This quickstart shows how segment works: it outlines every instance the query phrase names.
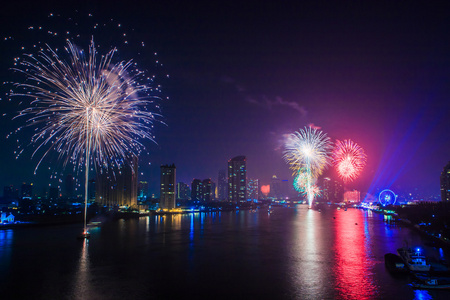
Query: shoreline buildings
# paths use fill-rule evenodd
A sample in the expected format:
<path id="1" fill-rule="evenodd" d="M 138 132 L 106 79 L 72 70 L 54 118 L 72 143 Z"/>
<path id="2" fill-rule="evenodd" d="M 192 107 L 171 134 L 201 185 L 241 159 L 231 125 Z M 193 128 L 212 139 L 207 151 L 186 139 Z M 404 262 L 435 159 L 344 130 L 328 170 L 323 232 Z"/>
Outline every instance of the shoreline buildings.
<path id="1" fill-rule="evenodd" d="M 138 171 L 138 166 L 137 157 L 135 157 L 132 162 L 123 162 L 123 164 L 114 170 L 101 168 L 97 173 L 95 184 L 96 202 L 102 205 L 111 207 L 116 206 L 137 207 L 137 193 L 138 185 L 137 181 Z"/>
<path id="2" fill-rule="evenodd" d="M 247 186 L 246 179 L 247 175 L 246 168 L 246 156 L 236 156 L 228 161 L 228 201 L 233 202 L 239 203 L 247 201 Z"/>
<path id="3" fill-rule="evenodd" d="M 161 174 L 160 179 L 161 177 L 160 188 L 160 208 L 169 210 L 176 208 L 176 170 L 175 163 L 171 165 L 162 165 L 160 168 Z"/>
<path id="4" fill-rule="evenodd" d="M 442 173 L 441 171 L 440 181 L 441 197 L 441 201 L 450 201 L 450 161 L 443 169 Z"/>

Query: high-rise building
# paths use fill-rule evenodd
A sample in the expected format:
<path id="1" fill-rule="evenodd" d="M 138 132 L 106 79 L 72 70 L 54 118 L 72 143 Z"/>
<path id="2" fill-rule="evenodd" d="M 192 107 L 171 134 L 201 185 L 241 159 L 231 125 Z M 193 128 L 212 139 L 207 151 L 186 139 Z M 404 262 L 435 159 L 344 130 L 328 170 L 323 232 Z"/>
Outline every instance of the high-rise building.
<path id="1" fill-rule="evenodd" d="M 217 196 L 219 201 L 223 201 L 227 200 L 227 180 L 226 171 L 224 170 L 220 170 L 218 176 L 218 189 Z"/>
<path id="2" fill-rule="evenodd" d="M 282 193 L 281 180 L 275 175 L 273 175 L 271 180 L 270 187 L 270 195 L 268 195 L 274 199 L 280 200 L 284 197 L 282 197 Z"/>
<path id="3" fill-rule="evenodd" d="M 321 186 L 322 192 L 322 198 L 327 202 L 331 202 L 332 197 L 331 196 L 332 190 L 331 192 L 332 184 L 331 178 L 327 177 L 323 177 Z"/>
<path id="4" fill-rule="evenodd" d="M 443 169 L 443 170 L 440 177 L 441 200 L 442 201 L 450 201 L 450 161 Z"/>
<path id="5" fill-rule="evenodd" d="M 191 196 L 191 190 L 188 184 L 187 184 L 183 182 L 179 182 L 178 184 L 177 182 L 177 199 L 184 200 L 189 200 Z"/>
<path id="6" fill-rule="evenodd" d="M 192 183 L 191 184 L 191 200 L 196 201 L 202 201 L 203 199 L 203 182 L 199 179 L 193 179 Z"/>
<path id="7" fill-rule="evenodd" d="M 123 162 L 123 164 L 113 170 L 112 169 L 100 168 L 97 173 L 96 181 L 96 200 L 99 204 L 111 207 L 116 206 L 137 207 L 137 176 L 138 168 L 137 157 L 135 157 L 132 162 Z"/>
<path id="8" fill-rule="evenodd" d="M 146 181 L 139 181 L 138 186 L 137 196 L 137 200 L 141 202 L 144 201 L 146 201 L 148 197 L 148 182 Z"/>
<path id="9" fill-rule="evenodd" d="M 321 179 L 321 184 L 322 195 L 321 197 L 324 201 L 338 203 L 343 201 L 343 199 L 344 193 L 342 184 L 340 181 L 334 180 L 329 177 L 325 177 Z"/>
<path id="10" fill-rule="evenodd" d="M 170 165 L 162 165 L 160 169 L 161 171 L 160 195 L 160 207 L 163 209 L 172 209 L 176 207 L 176 168 L 174 164 Z"/>
<path id="11" fill-rule="evenodd" d="M 202 183 L 202 191 L 203 197 L 202 197 L 204 201 L 213 201 L 215 197 L 214 188 L 214 184 L 211 179 L 204 179 Z"/>
<path id="12" fill-rule="evenodd" d="M 247 177 L 246 168 L 246 156 L 238 156 L 233 158 L 228 161 L 228 200 L 232 202 L 245 202 L 247 198 L 246 181 L 246 175 Z"/>
<path id="13" fill-rule="evenodd" d="M 32 183 L 30 184 L 23 183 L 21 187 L 21 198 L 26 198 L 31 199 L 33 195 L 33 185 Z"/>
<path id="14" fill-rule="evenodd" d="M 249 179 L 247 189 L 248 199 L 253 201 L 254 200 L 258 200 L 259 198 L 259 180 L 257 179 Z"/>
<path id="15" fill-rule="evenodd" d="M 337 202 L 342 202 L 343 200 L 344 189 L 343 184 L 339 181 L 335 180 L 332 182 L 333 186 L 333 191 L 332 196 L 334 201 Z"/>
<path id="16" fill-rule="evenodd" d="M 356 190 L 352 190 L 354 191 L 346 191 L 344 194 L 344 202 L 347 203 L 359 203 L 360 201 L 360 191 Z"/>

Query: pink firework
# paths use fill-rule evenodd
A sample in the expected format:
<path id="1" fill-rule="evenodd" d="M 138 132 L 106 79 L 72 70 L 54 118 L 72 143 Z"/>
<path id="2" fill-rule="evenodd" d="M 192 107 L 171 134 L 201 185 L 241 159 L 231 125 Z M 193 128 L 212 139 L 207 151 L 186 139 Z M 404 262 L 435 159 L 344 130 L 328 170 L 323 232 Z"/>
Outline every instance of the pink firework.
<path id="1" fill-rule="evenodd" d="M 333 153 L 333 163 L 337 169 L 338 175 L 342 178 L 344 182 L 348 182 L 352 181 L 358 177 L 366 163 L 366 155 L 363 149 L 359 145 L 354 142 L 350 140 L 346 140 L 342 141 L 336 140 L 335 147 Z"/>

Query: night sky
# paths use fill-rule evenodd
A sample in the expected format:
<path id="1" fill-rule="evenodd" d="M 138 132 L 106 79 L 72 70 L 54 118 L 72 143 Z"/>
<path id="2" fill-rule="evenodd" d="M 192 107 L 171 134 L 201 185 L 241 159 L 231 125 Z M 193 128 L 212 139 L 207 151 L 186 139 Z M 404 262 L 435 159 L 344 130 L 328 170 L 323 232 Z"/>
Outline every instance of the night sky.
<path id="1" fill-rule="evenodd" d="M 60 1 L 56 5 L 40 4 L 36 1 L 14 1 L 0 8 L 1 40 L 0 76 L 2 82 L 13 80 L 12 59 L 21 53 L 3 37 L 12 36 L 15 42 L 29 42 L 22 32 L 30 25 L 47 24 L 49 12 L 65 16 L 93 14 L 92 19 L 100 23 L 112 18 L 123 24 L 132 39 L 145 41 L 145 49 L 135 49 L 114 38 L 118 30 L 105 31 L 98 39 L 118 47 L 121 59 L 133 59 L 151 74 L 155 68 L 154 52 L 163 64 L 156 72 L 170 75 L 169 79 L 161 77 L 164 99 L 160 101 L 164 124 L 155 125 L 156 144 L 146 141 L 148 155 L 141 156 L 140 180 L 149 180 L 154 192 L 159 184 L 159 165 L 175 163 L 177 167 L 177 180 L 189 183 L 195 178 L 217 180 L 218 170 L 226 169 L 228 159 L 240 155 L 247 156 L 248 178 L 259 178 L 262 184 L 268 184 L 273 174 L 283 179 L 291 179 L 291 172 L 282 157 L 284 136 L 310 124 L 319 127 L 333 139 L 351 139 L 364 148 L 369 158 L 362 175 L 346 187 L 373 193 L 378 188 L 391 188 L 399 194 L 416 190 L 426 196 L 439 195 L 439 175 L 450 159 L 450 5 L 427 2 L 366 1 L 318 3 L 246 1 L 142 1 L 145 5 L 132 1 Z M 19 100 L 3 97 L 0 106 L 3 113 L 0 122 L 0 186 L 33 181 L 38 187 L 50 184 L 46 166 L 32 175 L 38 160 L 26 152 L 16 160 L 13 152 L 17 144 L 14 139 L 4 138 L 21 123 L 12 120 Z M 64 30 L 65 22 L 58 22 L 58 30 Z M 25 141 L 31 136 L 21 133 L 19 138 Z M 59 165 L 57 172 L 68 173 Z M 9 90 L 4 85 L 2 94 Z M 332 169 L 326 174 L 335 175 Z"/>

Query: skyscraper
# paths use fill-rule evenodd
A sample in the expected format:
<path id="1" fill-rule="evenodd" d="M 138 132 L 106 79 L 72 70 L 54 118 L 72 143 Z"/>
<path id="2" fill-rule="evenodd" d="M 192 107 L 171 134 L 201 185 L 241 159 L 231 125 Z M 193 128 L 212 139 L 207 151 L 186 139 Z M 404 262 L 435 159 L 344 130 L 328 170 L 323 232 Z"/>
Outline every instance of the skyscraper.
<path id="1" fill-rule="evenodd" d="M 227 182 L 226 171 L 224 170 L 220 170 L 218 176 L 218 194 L 217 196 L 219 201 L 224 201 L 228 198 L 227 195 Z"/>
<path id="2" fill-rule="evenodd" d="M 148 197 L 148 182 L 146 181 L 139 181 L 138 186 L 138 190 L 137 197 L 138 201 L 143 202 L 141 201 L 146 201 Z"/>
<path id="3" fill-rule="evenodd" d="M 338 203 L 343 201 L 343 196 L 344 194 L 343 187 L 340 181 L 334 180 L 328 177 L 323 177 L 320 182 L 322 193 L 321 200 L 322 198 L 325 202 L 329 202 Z"/>
<path id="4" fill-rule="evenodd" d="M 191 196 L 191 190 L 188 184 L 187 184 L 183 182 L 179 182 L 178 184 L 177 182 L 177 191 L 176 196 L 177 194 L 177 199 L 184 200 L 189 200 Z"/>
<path id="5" fill-rule="evenodd" d="M 281 180 L 275 175 L 273 175 L 271 180 L 270 187 L 270 195 L 273 199 L 280 200 L 282 199 L 282 195 Z"/>
<path id="6" fill-rule="evenodd" d="M 112 207 L 113 206 L 118 206 L 137 207 L 137 178 L 138 166 L 137 157 L 135 157 L 132 163 L 124 161 L 123 164 L 114 170 L 102 168 L 98 170 L 95 182 L 96 186 L 96 201 L 103 205 Z"/>
<path id="7" fill-rule="evenodd" d="M 441 199 L 441 201 L 450 201 L 450 161 L 443 169 L 443 170 L 440 177 Z"/>
<path id="8" fill-rule="evenodd" d="M 193 180 L 191 184 L 191 200 L 196 201 L 202 201 L 203 199 L 203 184 L 201 180 L 199 179 L 193 179 Z"/>
<path id="9" fill-rule="evenodd" d="M 160 197 L 160 207 L 163 209 L 172 209 L 176 207 L 176 168 L 174 164 L 170 165 L 162 165 L 160 169 L 161 169 Z"/>
<path id="10" fill-rule="evenodd" d="M 258 200 L 259 198 L 259 180 L 257 179 L 249 179 L 248 185 L 247 189 L 248 199 L 253 200 Z"/>
<path id="11" fill-rule="evenodd" d="M 246 156 L 238 156 L 233 158 L 228 161 L 228 200 L 232 202 L 245 202 L 247 197 L 246 192 L 246 175 L 247 177 L 246 168 Z"/>
<path id="12" fill-rule="evenodd" d="M 202 183 L 202 191 L 203 197 L 202 197 L 204 201 L 209 201 L 207 202 L 214 200 L 215 196 L 214 189 L 214 184 L 211 179 L 204 179 Z"/>

